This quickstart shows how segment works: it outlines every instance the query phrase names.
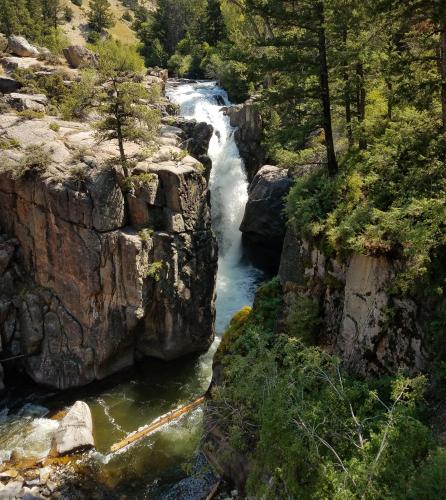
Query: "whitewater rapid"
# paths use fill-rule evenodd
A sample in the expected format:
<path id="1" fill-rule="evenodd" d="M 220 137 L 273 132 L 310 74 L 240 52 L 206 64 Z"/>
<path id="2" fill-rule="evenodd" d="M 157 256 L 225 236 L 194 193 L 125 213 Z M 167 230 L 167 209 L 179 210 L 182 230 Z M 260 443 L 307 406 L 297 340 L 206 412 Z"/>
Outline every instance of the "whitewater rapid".
<path id="1" fill-rule="evenodd" d="M 261 272 L 243 259 L 240 226 L 248 196 L 248 183 L 243 164 L 234 137 L 235 130 L 230 124 L 229 117 L 224 114 L 221 103 L 227 106 L 231 106 L 226 91 L 213 82 L 194 83 L 169 86 L 167 93 L 170 99 L 180 106 L 180 113 L 183 117 L 211 124 L 214 130 L 209 147 L 208 154 L 212 161 L 212 167 L 209 184 L 211 195 L 213 229 L 217 236 L 219 249 L 219 260 L 217 277 L 216 328 L 218 334 L 223 332 L 233 314 L 245 305 L 251 305 L 256 285 L 261 277 Z"/>

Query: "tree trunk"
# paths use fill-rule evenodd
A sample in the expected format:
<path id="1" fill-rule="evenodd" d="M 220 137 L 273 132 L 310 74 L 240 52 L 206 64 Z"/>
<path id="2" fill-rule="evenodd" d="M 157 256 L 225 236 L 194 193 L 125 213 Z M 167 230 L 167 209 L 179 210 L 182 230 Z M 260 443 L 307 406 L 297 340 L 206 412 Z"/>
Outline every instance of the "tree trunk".
<path id="1" fill-rule="evenodd" d="M 390 77 L 386 79 L 386 85 L 388 94 L 387 99 L 387 118 L 388 120 L 392 120 L 393 110 L 393 87 L 391 79 L 391 77 Z"/>
<path id="2" fill-rule="evenodd" d="M 358 62 L 356 66 L 357 82 L 357 113 L 359 125 L 359 148 L 364 151 L 367 147 L 367 144 L 365 136 L 364 119 L 365 121 L 365 108 L 366 94 L 364 84 L 364 75 L 363 66 L 362 62 Z"/>
<path id="3" fill-rule="evenodd" d="M 353 146 L 352 120 L 351 103 L 351 97 L 350 80 L 349 75 L 347 70 L 343 71 L 344 89 L 344 103 L 345 113 L 346 127 L 349 149 Z M 347 45 L 347 32 L 345 29 L 343 32 L 343 40 L 345 49 Z M 343 63 L 346 64 L 346 59 Z"/>
<path id="4" fill-rule="evenodd" d="M 324 8 L 323 3 L 319 1 L 315 7 L 319 22 L 318 33 L 318 44 L 320 71 L 320 78 L 321 96 L 323 116 L 323 125 L 325 137 L 325 143 L 327 155 L 327 163 L 328 171 L 330 176 L 335 176 L 338 171 L 338 166 L 335 152 L 332 127 L 331 108 L 329 85 L 327 57 L 326 44 Z"/>
<path id="5" fill-rule="evenodd" d="M 443 132 L 446 132 L 446 16 L 443 15 L 440 22 L 440 66 L 441 88 L 441 99 L 442 121 L 442 128 Z"/>

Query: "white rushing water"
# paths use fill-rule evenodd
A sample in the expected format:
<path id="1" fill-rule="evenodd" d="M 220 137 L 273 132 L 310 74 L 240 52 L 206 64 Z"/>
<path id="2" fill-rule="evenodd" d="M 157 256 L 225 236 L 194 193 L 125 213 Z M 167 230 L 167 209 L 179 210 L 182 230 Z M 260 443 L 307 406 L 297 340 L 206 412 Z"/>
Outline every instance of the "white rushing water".
<path id="1" fill-rule="evenodd" d="M 208 153 L 212 161 L 212 169 L 210 179 L 213 227 L 217 235 L 219 247 L 219 262 L 217 278 L 217 312 L 216 327 L 218 334 L 224 330 L 233 314 L 245 305 L 251 305 L 256 284 L 261 276 L 260 271 L 242 260 L 241 232 L 239 230 L 248 196 L 248 183 L 241 158 L 234 137 L 235 129 L 230 126 L 229 118 L 223 114 L 221 103 L 230 106 L 227 93 L 214 82 L 198 82 L 200 83 L 182 84 L 169 87 L 168 94 L 171 100 L 180 105 L 180 114 L 186 118 L 208 123 L 213 126 L 214 132 L 210 142 Z"/>

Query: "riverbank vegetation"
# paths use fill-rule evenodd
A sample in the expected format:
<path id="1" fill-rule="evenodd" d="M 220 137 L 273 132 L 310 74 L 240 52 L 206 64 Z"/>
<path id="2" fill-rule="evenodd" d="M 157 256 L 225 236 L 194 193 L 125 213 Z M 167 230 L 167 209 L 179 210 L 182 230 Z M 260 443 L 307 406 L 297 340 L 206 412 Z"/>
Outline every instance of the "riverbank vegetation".
<path id="1" fill-rule="evenodd" d="M 252 498 L 351 498 L 374 499 L 378 498 L 441 499 L 446 493 L 446 452 L 438 444 L 429 426 L 425 394 L 427 379 L 423 374 L 410 379 L 402 374 L 362 381 L 346 373 L 338 359 L 311 345 L 311 340 L 300 332 L 310 332 L 315 327 L 313 314 L 294 314 L 291 321 L 277 331 L 277 319 L 282 313 L 281 288 L 275 280 L 259 288 L 253 310 L 243 310 L 235 315 L 214 359 L 222 368 L 223 382 L 214 387 L 208 412 L 210 429 L 217 424 L 235 454 L 241 454 L 247 463 L 246 493 Z"/>

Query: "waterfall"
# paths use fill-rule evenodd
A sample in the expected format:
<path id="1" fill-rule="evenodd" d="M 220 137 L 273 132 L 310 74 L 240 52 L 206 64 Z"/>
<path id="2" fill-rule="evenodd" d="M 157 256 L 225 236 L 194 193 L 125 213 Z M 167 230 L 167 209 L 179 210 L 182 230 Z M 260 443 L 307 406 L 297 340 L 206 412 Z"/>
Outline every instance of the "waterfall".
<path id="1" fill-rule="evenodd" d="M 234 137 L 235 129 L 230 126 L 229 118 L 222 111 L 221 103 L 224 102 L 226 106 L 230 105 L 227 93 L 214 82 L 200 82 L 169 87 L 168 95 L 172 101 L 180 105 L 182 116 L 212 125 L 214 130 L 210 143 L 208 154 L 212 161 L 212 168 L 209 185 L 211 193 L 213 228 L 217 236 L 219 247 L 219 259 L 217 279 L 217 311 L 216 328 L 218 333 L 223 332 L 232 315 L 243 306 L 252 304 L 255 286 L 261 276 L 261 272 L 242 259 L 241 233 L 239 229 L 248 195 L 248 183 L 241 158 Z"/>

